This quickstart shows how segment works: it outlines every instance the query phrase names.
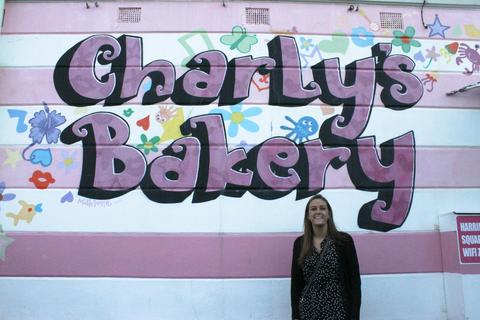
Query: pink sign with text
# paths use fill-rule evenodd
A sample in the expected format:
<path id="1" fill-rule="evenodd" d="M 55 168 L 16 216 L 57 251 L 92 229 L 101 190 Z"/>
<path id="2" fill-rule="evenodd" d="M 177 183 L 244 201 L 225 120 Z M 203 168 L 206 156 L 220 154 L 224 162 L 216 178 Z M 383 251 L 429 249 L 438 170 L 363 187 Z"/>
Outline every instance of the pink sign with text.
<path id="1" fill-rule="evenodd" d="M 457 232 L 459 248 L 459 255 L 461 263 L 480 263 L 480 215 L 470 215 L 466 216 L 456 216 L 457 226 Z"/>

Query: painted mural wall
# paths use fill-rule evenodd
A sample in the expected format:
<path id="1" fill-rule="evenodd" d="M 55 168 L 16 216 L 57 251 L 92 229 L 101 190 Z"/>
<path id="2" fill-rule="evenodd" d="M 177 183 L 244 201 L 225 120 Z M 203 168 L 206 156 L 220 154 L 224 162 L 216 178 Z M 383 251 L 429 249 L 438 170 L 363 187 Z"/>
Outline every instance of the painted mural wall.
<path id="1" fill-rule="evenodd" d="M 449 212 L 480 212 L 480 99 L 475 90 L 445 95 L 480 80 L 480 38 L 479 9 L 426 8 L 422 19 L 419 8 L 365 5 L 348 10 L 347 4 L 247 3 L 174 2 L 28 3 L 7 2 L 0 43 L 0 268 L 0 319 L 290 319 L 289 276 L 293 240 L 301 233 L 304 207 L 309 196 L 321 192 L 331 201 L 337 226 L 353 235 L 359 256 L 363 290 L 362 317 L 366 319 L 465 319 L 480 316 L 480 309 L 466 300 L 480 288 L 479 265 L 461 266 L 456 259 L 455 245 L 444 246 L 440 238 L 455 242 L 454 230 L 440 231 L 439 216 Z M 459 277 L 465 299 L 452 302 L 444 284 Z M 381 25 L 390 20 L 401 17 L 401 27 Z"/>

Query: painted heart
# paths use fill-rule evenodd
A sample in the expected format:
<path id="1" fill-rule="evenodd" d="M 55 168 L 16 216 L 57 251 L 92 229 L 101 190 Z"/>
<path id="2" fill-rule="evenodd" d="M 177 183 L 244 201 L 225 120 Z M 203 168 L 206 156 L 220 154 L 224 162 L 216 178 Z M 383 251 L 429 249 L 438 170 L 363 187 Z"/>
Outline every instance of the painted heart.
<path id="1" fill-rule="evenodd" d="M 425 57 L 424 57 L 422 52 L 420 51 L 419 51 L 414 55 L 414 59 L 417 61 L 423 62 L 425 61 Z"/>
<path id="2" fill-rule="evenodd" d="M 142 128 L 146 131 L 149 129 L 150 123 L 150 116 L 148 116 L 146 117 L 141 119 L 136 122 L 137 126 L 141 127 Z"/>
<path id="3" fill-rule="evenodd" d="M 72 202 L 73 200 L 73 196 L 72 192 L 69 191 L 69 192 L 62 196 L 61 200 L 59 201 L 62 203 L 68 202 Z"/>
<path id="4" fill-rule="evenodd" d="M 332 40 L 323 40 L 318 43 L 318 47 L 324 52 L 335 53 L 340 53 L 345 54 L 349 46 L 349 39 L 345 33 L 341 32 L 335 32 L 332 36 Z"/>
<path id="5" fill-rule="evenodd" d="M 269 89 L 269 83 L 268 75 L 264 75 L 266 76 L 262 76 L 258 79 L 252 78 L 252 82 L 259 92 L 264 90 Z"/>
<path id="6" fill-rule="evenodd" d="M 458 50 L 459 44 L 458 42 L 454 42 L 452 43 L 451 43 L 445 46 L 445 47 L 450 54 L 456 54 Z"/>
<path id="7" fill-rule="evenodd" d="M 34 164 L 40 164 L 45 167 L 49 167 L 52 162 L 52 155 L 50 149 L 36 149 L 38 150 L 34 150 L 30 156 L 30 162 Z"/>

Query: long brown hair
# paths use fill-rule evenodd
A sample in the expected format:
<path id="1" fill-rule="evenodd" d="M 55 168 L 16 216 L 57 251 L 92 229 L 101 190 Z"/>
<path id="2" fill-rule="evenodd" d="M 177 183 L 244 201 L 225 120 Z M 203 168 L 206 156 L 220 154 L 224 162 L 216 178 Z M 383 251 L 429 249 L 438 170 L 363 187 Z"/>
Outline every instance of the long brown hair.
<path id="1" fill-rule="evenodd" d="M 304 221 L 304 232 L 302 245 L 300 254 L 297 261 L 298 265 L 302 265 L 305 257 L 313 252 L 313 227 L 311 221 L 308 219 L 309 207 L 312 201 L 318 199 L 322 200 L 326 203 L 329 214 L 329 218 L 327 222 L 327 234 L 335 242 L 340 244 L 344 241 L 344 236 L 338 231 L 335 225 L 333 217 L 333 211 L 331 206 L 327 199 L 321 195 L 318 194 L 311 197 L 307 203 L 305 208 Z"/>

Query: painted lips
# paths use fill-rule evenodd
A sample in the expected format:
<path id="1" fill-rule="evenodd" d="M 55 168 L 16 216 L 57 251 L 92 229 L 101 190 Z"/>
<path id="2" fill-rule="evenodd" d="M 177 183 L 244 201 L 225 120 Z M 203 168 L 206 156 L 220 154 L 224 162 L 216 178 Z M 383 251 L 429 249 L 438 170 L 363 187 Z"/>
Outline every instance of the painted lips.
<path id="1" fill-rule="evenodd" d="M 29 181 L 33 183 L 37 189 L 47 189 L 50 184 L 55 182 L 55 180 L 51 174 L 50 172 L 43 172 L 39 170 L 35 170 L 29 180 Z"/>

